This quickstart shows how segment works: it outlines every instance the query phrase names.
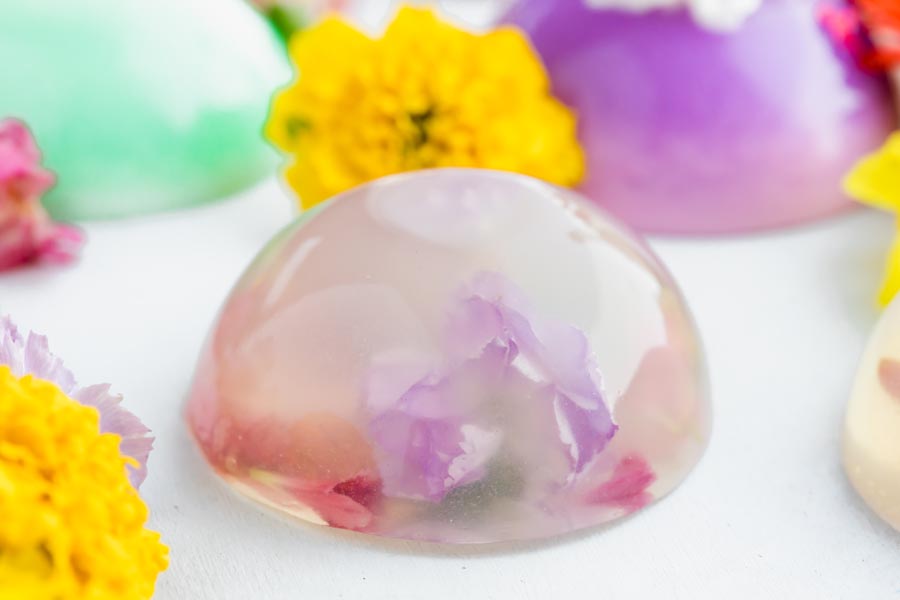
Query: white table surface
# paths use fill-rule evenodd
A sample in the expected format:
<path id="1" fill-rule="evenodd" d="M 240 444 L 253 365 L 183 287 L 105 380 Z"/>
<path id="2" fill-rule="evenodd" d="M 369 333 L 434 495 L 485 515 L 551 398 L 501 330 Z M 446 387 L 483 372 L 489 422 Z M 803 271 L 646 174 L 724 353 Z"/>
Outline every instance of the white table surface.
<path id="1" fill-rule="evenodd" d="M 273 180 L 221 204 L 164 215 L 84 226 L 90 239 L 80 262 L 73 267 L 29 269 L 0 276 L 0 313 L 10 313 L 21 326 L 49 334 L 53 350 L 63 357 L 83 384 L 109 381 L 158 436 L 143 494 L 152 511 L 151 524 L 171 547 L 171 567 L 159 580 L 156 598 L 171 600 L 314 600 L 345 599 L 562 600 L 799 598 L 869 600 L 900 598 L 900 537 L 868 512 L 846 482 L 840 463 L 840 441 L 844 407 L 860 351 L 877 316 L 872 300 L 893 226 L 889 216 L 861 211 L 810 226 L 766 235 L 690 240 L 652 240 L 652 244 L 678 280 L 696 316 L 707 349 L 716 416 L 709 450 L 689 479 L 670 496 L 622 523 L 554 540 L 484 549 L 386 541 L 320 527 L 291 524 L 238 498 L 214 478 L 189 439 L 181 412 L 198 352 L 214 316 L 233 283 L 261 246 L 292 217 L 291 201 Z M 473 2 L 461 10 L 462 17 L 482 18 L 484 8 Z M 369 19 L 382 13 L 371 0 Z"/>
<path id="2" fill-rule="evenodd" d="M 483 549 L 385 541 L 325 528 L 292 524 L 243 501 L 215 479 L 191 443 L 182 419 L 183 402 L 203 338 L 231 285 L 260 248 L 292 216 L 291 202 L 275 182 L 268 182 L 225 203 L 171 214 L 85 226 L 90 239 L 80 263 L 72 267 L 28 269 L 0 276 L 0 311 L 12 314 L 22 327 L 43 331 L 83 384 L 109 381 L 158 436 L 143 494 L 152 509 L 151 524 L 171 547 L 171 567 L 159 580 L 157 598 L 173 600 L 480 599 L 514 600 L 652 598 L 700 599 L 797 598 L 877 600 L 900 597 L 900 536 L 878 521 L 857 498 L 843 476 L 839 455 L 843 411 L 858 356 L 877 315 L 871 301 L 893 225 L 888 216 L 860 211 L 814 225 L 773 234 L 701 240 L 652 240 L 652 244 L 680 282 L 697 319 L 708 354 L 716 416 L 710 448 L 694 472 L 672 495 L 619 524 L 555 540 Z"/>

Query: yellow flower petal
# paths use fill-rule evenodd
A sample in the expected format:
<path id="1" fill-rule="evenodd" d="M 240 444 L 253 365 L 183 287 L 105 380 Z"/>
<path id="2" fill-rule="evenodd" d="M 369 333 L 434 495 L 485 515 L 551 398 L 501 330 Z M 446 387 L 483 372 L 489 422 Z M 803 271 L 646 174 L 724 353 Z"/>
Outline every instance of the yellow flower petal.
<path id="1" fill-rule="evenodd" d="M 848 194 L 860 201 L 879 208 L 895 211 L 900 210 L 900 131 L 891 136 L 882 149 L 860 161 L 845 181 L 845 187 Z"/>
<path id="2" fill-rule="evenodd" d="M 0 543 L 0 600 L 144 600 L 152 596 L 157 575 L 167 566 L 167 549 L 159 542 L 159 535 L 143 528 L 149 512 L 129 482 L 117 435 L 99 433 L 99 413 L 65 396 L 55 384 L 30 377 L 16 378 L 7 366 L 0 366 Z"/>
<path id="3" fill-rule="evenodd" d="M 502 169 L 529 174 L 561 185 L 574 186 L 584 177 L 584 157 L 577 139 L 574 115 L 550 94 L 550 84 L 543 66 L 523 34 L 512 28 L 502 28 L 484 35 L 470 33 L 440 20 L 432 10 L 402 8 L 381 38 L 374 40 L 333 18 L 292 38 L 290 52 L 298 72 L 294 82 L 274 98 L 266 130 L 268 139 L 292 158 L 285 175 L 305 209 L 353 186 L 396 172 L 444 166 L 466 166 Z"/>
<path id="4" fill-rule="evenodd" d="M 895 212 L 900 211 L 900 131 L 892 135 L 882 149 L 860 161 L 845 180 L 845 191 L 859 201 L 881 209 Z M 893 243 L 889 254 L 885 272 L 885 276 L 879 296 L 879 303 L 884 307 L 890 302 L 900 289 L 900 236 Z M 897 228 L 900 230 L 900 221 Z"/>
<path id="5" fill-rule="evenodd" d="M 330 17 L 323 20 L 316 26 L 299 32 L 292 37 L 289 43 L 289 56 L 299 72 L 318 72 L 332 70 L 346 71 L 351 67 L 354 57 L 365 50 L 372 44 L 372 40 L 339 18 Z"/>

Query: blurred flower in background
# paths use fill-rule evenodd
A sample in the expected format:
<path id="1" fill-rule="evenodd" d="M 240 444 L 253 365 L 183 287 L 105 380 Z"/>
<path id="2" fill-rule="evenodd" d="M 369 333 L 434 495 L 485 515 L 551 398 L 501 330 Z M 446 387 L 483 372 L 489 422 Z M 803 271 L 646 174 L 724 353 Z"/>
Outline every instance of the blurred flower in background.
<path id="1" fill-rule="evenodd" d="M 0 120 L 0 271 L 37 261 L 60 263 L 68 262 L 74 258 L 83 242 L 82 234 L 73 227 L 53 223 L 41 203 L 41 196 L 54 184 L 54 176 L 40 165 L 41 156 L 36 144 L 26 126 L 17 119 Z"/>
<path id="2" fill-rule="evenodd" d="M 546 71 L 523 35 L 513 28 L 501 28 L 483 35 L 473 34 L 442 21 L 429 9 L 402 8 L 380 39 L 373 39 L 334 17 L 292 37 L 289 50 L 298 74 L 294 83 L 276 95 L 266 127 L 266 136 L 292 159 L 285 176 L 306 209 L 348 188 L 392 173 L 436 167 L 481 167 L 528 174 L 562 186 L 575 186 L 584 176 L 584 157 L 576 136 L 576 121 L 573 113 L 551 95 Z"/>
<path id="3" fill-rule="evenodd" d="M 900 62 L 900 4 L 895 0 L 851 0 L 847 5 L 823 4 L 818 7 L 819 21 L 838 44 L 855 56 L 862 67 L 871 70 L 879 71 L 890 68 Z"/>
<path id="4" fill-rule="evenodd" d="M 864 19 L 867 24 L 878 47 L 875 56 L 876 64 L 885 67 L 889 68 L 900 64 L 900 2 L 896 0 L 857 0 L 858 5 Z"/>
<path id="5" fill-rule="evenodd" d="M 861 160 L 846 180 L 845 187 L 848 194 L 860 201 L 880 209 L 900 213 L 900 131 L 890 138 L 882 149 Z M 874 68 L 882 68 L 892 72 L 896 90 L 895 96 L 900 95 L 900 3 L 896 0 L 857 0 L 856 9 L 875 45 L 866 62 Z M 900 234 L 893 243 L 888 257 L 884 281 L 878 298 L 881 305 L 886 306 L 900 290 Z"/>
<path id="6" fill-rule="evenodd" d="M 32 333 L 23 337 L 7 317 L 0 320 L 0 520 L 0 600 L 144 600 L 152 596 L 158 574 L 168 566 L 168 551 L 156 533 L 143 528 L 149 512 L 135 489 L 143 479 L 152 441 L 144 424 L 119 405 L 121 398 L 110 395 L 106 385 L 80 388 L 59 359 L 49 352 L 46 338 Z"/>
<path id="7" fill-rule="evenodd" d="M 900 213 L 900 132 L 894 134 L 883 148 L 874 154 L 863 159 L 846 180 L 846 189 L 849 194 L 860 201 L 878 208 Z M 879 303 L 885 307 L 900 290 L 900 237 L 893 242 L 888 258 L 884 282 L 879 295 Z"/>

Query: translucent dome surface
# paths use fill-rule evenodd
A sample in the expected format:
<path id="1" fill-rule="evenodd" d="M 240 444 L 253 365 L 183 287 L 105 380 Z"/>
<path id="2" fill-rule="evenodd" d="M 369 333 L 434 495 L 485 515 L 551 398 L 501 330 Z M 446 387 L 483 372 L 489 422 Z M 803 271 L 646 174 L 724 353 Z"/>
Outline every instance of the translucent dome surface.
<path id="1" fill-rule="evenodd" d="M 819 23 L 819 8 L 842 3 L 831 0 L 767 0 L 735 31 L 710 31 L 700 26 L 686 9 L 662 9 L 643 13 L 590 7 L 588 0 L 519 0 L 504 20 L 526 30 L 546 64 L 557 96 L 576 110 L 589 167 L 583 192 L 615 216 L 640 231 L 698 234 L 757 230 L 800 223 L 848 209 L 852 203 L 842 192 L 841 180 L 860 157 L 878 148 L 897 123 L 886 79 L 861 70 L 848 50 L 841 48 Z"/>
<path id="2" fill-rule="evenodd" d="M 709 437 L 710 414 L 704 365 L 691 318 L 671 278 L 643 244 L 576 194 L 519 175 L 451 168 L 386 178 L 345 193 L 304 216 L 276 237 L 242 277 L 221 312 L 199 364 L 188 407 L 189 426 L 210 465 L 233 487 L 261 502 L 307 521 L 385 536 L 450 543 L 481 543 L 551 536 L 616 519 L 641 508 L 672 490 L 698 461 Z"/>
<path id="3" fill-rule="evenodd" d="M 54 218 L 70 220 L 115 218 L 182 208 L 224 198 L 273 173 L 278 157 L 260 135 L 272 91 L 291 78 L 283 47 L 265 21 L 243 0 L 155 0 L 151 2 L 30 0 L 26 2 L 0 2 L 0 60 L 4 70 L 0 82 L 0 117 L 17 117 L 29 125 L 46 160 L 45 166 L 57 175 L 57 184 L 43 201 Z"/>
<path id="4" fill-rule="evenodd" d="M 850 480 L 859 493 L 872 509 L 896 529 L 900 531 L 900 303 L 894 301 L 886 310 L 870 340 L 861 362 L 847 412 L 844 443 L 844 458 L 846 471 Z"/>

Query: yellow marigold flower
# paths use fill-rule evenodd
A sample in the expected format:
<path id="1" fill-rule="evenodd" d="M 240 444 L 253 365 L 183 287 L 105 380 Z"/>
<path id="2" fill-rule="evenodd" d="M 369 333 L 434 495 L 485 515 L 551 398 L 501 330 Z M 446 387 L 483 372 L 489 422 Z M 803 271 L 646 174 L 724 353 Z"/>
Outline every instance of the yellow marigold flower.
<path id="1" fill-rule="evenodd" d="M 858 200 L 875 207 L 900 213 L 900 132 L 894 134 L 880 151 L 863 159 L 845 181 L 846 192 Z M 900 237 L 893 243 L 887 262 L 885 279 L 879 297 L 879 302 L 883 305 L 887 305 L 900 289 Z"/>
<path id="2" fill-rule="evenodd" d="M 98 411 L 67 397 L 55 384 L 31 376 L 15 377 L 8 366 L 0 366 L 0 600 L 143 600 L 152 596 L 157 575 L 167 566 L 167 548 L 159 542 L 159 535 L 144 528 L 149 512 L 128 479 L 125 466 L 136 461 L 121 455 L 119 435 L 100 432 Z"/>
<path id="3" fill-rule="evenodd" d="M 335 17 L 294 35 L 289 51 L 299 75 L 293 84 L 275 96 L 265 134 L 277 147 L 294 157 L 285 174 L 306 209 L 350 187 L 393 173 L 433 167 L 477 167 L 520 172 L 564 186 L 575 186 L 584 176 L 584 156 L 577 139 L 575 116 L 551 95 L 548 77 L 537 55 L 520 32 L 508 26 L 483 35 L 472 34 L 440 20 L 430 9 L 402 8 L 381 38 L 373 40 Z"/>

